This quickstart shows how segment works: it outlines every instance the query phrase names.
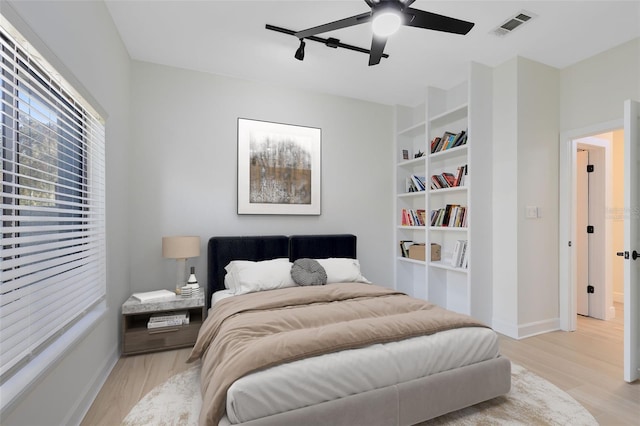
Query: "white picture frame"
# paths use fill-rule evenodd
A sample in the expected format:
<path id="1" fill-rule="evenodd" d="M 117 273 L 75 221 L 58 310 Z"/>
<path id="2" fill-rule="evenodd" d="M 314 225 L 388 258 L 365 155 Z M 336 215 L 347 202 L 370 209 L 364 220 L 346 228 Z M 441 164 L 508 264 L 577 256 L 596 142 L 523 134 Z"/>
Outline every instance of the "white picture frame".
<path id="1" fill-rule="evenodd" d="M 238 195 L 237 214 L 294 215 L 321 215 L 321 129 L 310 127 L 239 118 L 238 123 L 238 182 Z"/>

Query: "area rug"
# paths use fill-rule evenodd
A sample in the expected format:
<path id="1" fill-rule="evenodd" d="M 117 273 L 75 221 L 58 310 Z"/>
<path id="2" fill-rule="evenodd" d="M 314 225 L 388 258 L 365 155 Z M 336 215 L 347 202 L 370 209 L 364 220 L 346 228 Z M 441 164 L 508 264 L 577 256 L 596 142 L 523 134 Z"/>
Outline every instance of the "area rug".
<path id="1" fill-rule="evenodd" d="M 526 425 L 565 425 L 598 426 L 597 422 L 591 414 L 569 395 L 549 382 L 518 365 L 512 363 L 512 387 L 508 394 L 423 423 L 419 426 L 446 425 L 501 425 L 505 426 Z M 129 413 L 123 421 L 123 425 L 132 426 L 154 425 L 161 426 L 186 426 L 197 425 L 198 416 L 201 406 L 201 397 L 199 387 L 199 379 L 200 367 L 196 366 L 174 376 L 148 393 Z"/>

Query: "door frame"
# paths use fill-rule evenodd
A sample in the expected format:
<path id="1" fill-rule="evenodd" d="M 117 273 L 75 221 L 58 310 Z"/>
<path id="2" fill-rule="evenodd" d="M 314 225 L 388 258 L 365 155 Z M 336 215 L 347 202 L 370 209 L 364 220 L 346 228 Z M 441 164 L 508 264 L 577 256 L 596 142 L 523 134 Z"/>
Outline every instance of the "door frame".
<path id="1" fill-rule="evenodd" d="M 624 122 L 621 118 L 587 127 L 563 132 L 560 134 L 559 173 L 559 317 L 561 330 L 568 331 L 573 331 L 577 329 L 576 282 L 575 272 L 577 265 L 575 253 L 570 244 L 575 241 L 574 213 L 576 202 L 575 191 L 576 179 L 575 170 L 577 146 L 577 139 L 584 138 L 624 128 Z M 611 315 L 609 308 L 612 304 L 612 295 L 611 280 L 606 280 L 605 285 L 605 311 L 607 315 Z M 610 233 L 606 231 L 608 226 L 605 221 L 606 242 L 610 245 Z M 610 262 L 609 257 L 605 256 L 605 271 L 610 271 L 606 264 Z M 608 158 L 606 165 L 610 166 L 611 157 L 610 152 L 605 156 Z M 610 187 L 611 182 L 606 182 L 606 188 Z M 610 172 L 604 180 L 610 180 Z M 605 252 L 613 248 L 606 247 Z"/>

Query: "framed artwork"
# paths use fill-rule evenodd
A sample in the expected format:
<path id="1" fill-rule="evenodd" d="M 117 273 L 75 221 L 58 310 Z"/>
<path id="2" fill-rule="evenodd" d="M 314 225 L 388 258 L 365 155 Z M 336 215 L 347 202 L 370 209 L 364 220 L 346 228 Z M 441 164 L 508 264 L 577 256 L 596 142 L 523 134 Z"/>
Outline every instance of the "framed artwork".
<path id="1" fill-rule="evenodd" d="M 315 128 L 238 118 L 238 214 L 310 215 L 319 215 L 321 211 L 320 207 L 321 175 L 321 129 Z"/>

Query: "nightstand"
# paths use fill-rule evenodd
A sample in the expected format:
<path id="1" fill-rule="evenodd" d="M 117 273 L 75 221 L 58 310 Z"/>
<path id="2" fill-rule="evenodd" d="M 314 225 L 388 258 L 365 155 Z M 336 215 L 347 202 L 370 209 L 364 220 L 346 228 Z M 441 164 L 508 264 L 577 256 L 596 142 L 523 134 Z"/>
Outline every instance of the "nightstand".
<path id="1" fill-rule="evenodd" d="M 200 295 L 189 297 L 178 296 L 174 299 L 148 302 L 141 302 L 132 296 L 122 305 L 122 355 L 138 354 L 185 347 L 194 345 L 201 325 L 205 317 L 204 293 L 201 288 Z M 151 329 L 146 328 L 150 318 L 154 314 L 168 313 L 174 311 L 187 311 L 189 315 L 189 324 Z"/>

